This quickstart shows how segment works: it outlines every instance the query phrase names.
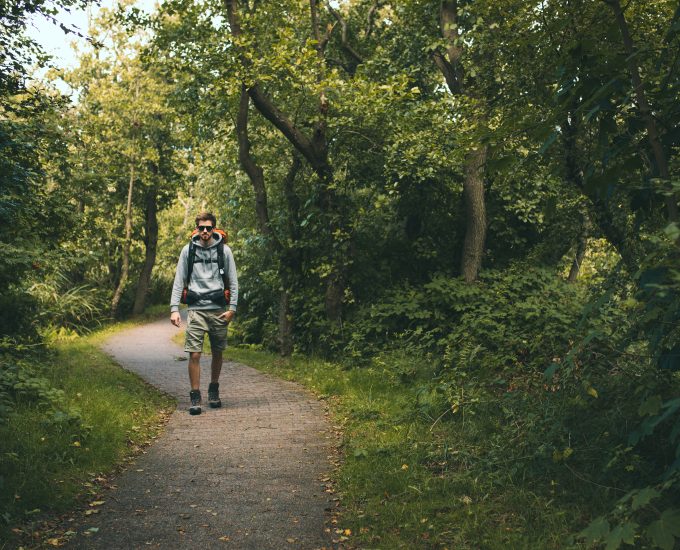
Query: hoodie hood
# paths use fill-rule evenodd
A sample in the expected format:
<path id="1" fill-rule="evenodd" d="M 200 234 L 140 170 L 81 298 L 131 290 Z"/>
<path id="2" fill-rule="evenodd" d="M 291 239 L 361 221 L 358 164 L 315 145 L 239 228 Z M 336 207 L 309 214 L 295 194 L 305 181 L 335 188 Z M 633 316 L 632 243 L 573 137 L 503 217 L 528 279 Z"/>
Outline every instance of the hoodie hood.
<path id="1" fill-rule="evenodd" d="M 217 231 L 213 231 L 212 238 L 212 242 L 207 248 L 211 248 L 217 246 L 221 240 L 222 242 L 224 237 Z M 201 240 L 200 235 L 201 234 L 197 233 L 192 236 L 192 241 L 199 246 L 201 246 Z"/>

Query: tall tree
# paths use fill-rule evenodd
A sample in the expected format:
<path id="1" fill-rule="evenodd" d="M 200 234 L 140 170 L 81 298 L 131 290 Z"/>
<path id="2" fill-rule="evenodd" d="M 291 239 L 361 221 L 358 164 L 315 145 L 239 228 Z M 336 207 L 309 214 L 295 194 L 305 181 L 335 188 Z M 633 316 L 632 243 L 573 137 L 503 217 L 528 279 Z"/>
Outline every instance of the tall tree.
<path id="1" fill-rule="evenodd" d="M 481 140 L 471 145 L 465 156 L 465 176 L 463 188 L 463 195 L 465 207 L 466 227 L 461 264 L 461 274 L 467 282 L 475 282 L 481 268 L 485 245 L 487 224 L 484 181 L 485 169 L 488 153 L 488 145 Z M 473 126 L 484 126 L 485 97 L 471 85 L 463 63 L 463 44 L 465 40 L 464 30 L 460 22 L 458 0 L 442 0 L 440 7 L 440 29 L 446 45 L 445 54 L 435 49 L 434 56 L 435 62 L 444 76 L 450 92 L 455 95 L 462 95 L 474 102 L 480 102 Z"/>
<path id="2" fill-rule="evenodd" d="M 328 220 L 329 225 L 330 257 L 330 268 L 326 276 L 326 288 L 325 303 L 327 316 L 331 321 L 338 322 L 342 319 L 342 307 L 348 259 L 347 235 L 340 200 L 335 191 L 334 170 L 329 158 L 326 117 L 329 109 L 329 101 L 324 89 L 325 67 L 324 51 L 329 37 L 321 37 L 317 0 L 311 0 L 308 21 L 310 35 L 315 41 L 319 61 L 317 65 L 316 82 L 318 86 L 318 109 L 312 116 L 308 123 L 311 128 L 311 135 L 307 135 L 273 100 L 271 96 L 264 91 L 262 86 L 257 80 L 247 86 L 247 91 L 258 111 L 278 129 L 292 145 L 307 161 L 318 176 L 320 185 L 319 203 Z M 245 51 L 242 45 L 243 32 L 240 12 L 242 8 L 237 0 L 226 0 L 227 9 L 231 31 L 240 50 L 239 56 L 244 71 L 249 71 L 254 51 Z M 248 42 L 257 46 L 257 41 Z"/>
<path id="3" fill-rule="evenodd" d="M 155 260 L 158 236 L 157 217 L 158 207 L 167 204 L 173 184 L 174 168 L 173 123 L 176 116 L 166 101 L 170 88 L 151 67 L 144 66 L 140 58 L 141 37 L 130 34 L 113 13 L 103 10 L 91 33 L 104 43 L 108 42 L 106 50 L 96 48 L 82 55 L 80 67 L 69 76 L 72 87 L 80 90 L 81 97 L 75 113 L 76 122 L 89 139 L 83 144 L 87 167 L 97 166 L 98 174 L 94 179 L 88 203 L 99 212 L 118 211 L 123 224 L 117 225 L 115 217 L 105 232 L 114 245 L 109 247 L 110 283 L 112 287 L 110 310 L 112 316 L 118 316 L 122 298 L 138 260 L 132 257 L 134 244 L 141 241 L 145 247 L 144 259 L 136 283 L 133 311 L 137 313 L 143 311 Z M 88 179 L 86 172 L 80 176 Z M 143 216 L 143 224 L 138 223 Z"/>

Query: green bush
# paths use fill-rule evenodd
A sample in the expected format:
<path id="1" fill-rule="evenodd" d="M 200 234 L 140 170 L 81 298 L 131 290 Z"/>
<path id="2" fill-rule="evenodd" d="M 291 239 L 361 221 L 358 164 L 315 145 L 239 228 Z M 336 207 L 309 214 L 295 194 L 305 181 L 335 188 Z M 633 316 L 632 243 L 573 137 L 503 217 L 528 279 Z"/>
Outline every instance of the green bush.
<path id="1" fill-rule="evenodd" d="M 351 336 L 345 350 L 353 358 L 369 355 L 387 344 L 396 342 L 415 353 L 435 352 L 444 367 L 463 366 L 468 369 L 483 368 L 487 374 L 495 376 L 506 368 L 543 372 L 555 359 L 565 354 L 573 340 L 590 328 L 583 318 L 583 308 L 588 296 L 580 286 L 567 283 L 552 270 L 535 268 L 519 265 L 507 271 L 485 271 L 477 284 L 469 284 L 460 279 L 439 275 L 420 288 L 409 287 L 388 293 L 382 300 L 360 311 L 351 326 Z"/>
<path id="2" fill-rule="evenodd" d="M 42 411 L 44 422 L 48 424 L 69 425 L 75 435 L 84 436 L 88 430 L 81 425 L 79 413 L 67 406 L 63 390 L 57 388 L 45 377 L 41 373 L 44 367 L 37 367 L 27 360 L 21 360 L 8 357 L 0 357 L 0 423 L 8 422 L 20 402 L 23 406 L 33 406 Z"/>
<path id="3" fill-rule="evenodd" d="M 99 326 L 107 311 L 107 297 L 102 290 L 86 284 L 73 286 L 67 278 L 59 273 L 50 279 L 33 284 L 28 290 L 31 296 L 38 302 L 40 313 L 39 318 L 43 325 L 68 329 L 81 333 L 88 332 Z"/>
<path id="4" fill-rule="evenodd" d="M 0 334 L 7 336 L 19 336 L 23 338 L 30 338 L 34 336 L 35 326 L 35 322 L 38 312 L 38 303 L 36 299 L 18 290 L 7 289 L 0 294 Z"/>

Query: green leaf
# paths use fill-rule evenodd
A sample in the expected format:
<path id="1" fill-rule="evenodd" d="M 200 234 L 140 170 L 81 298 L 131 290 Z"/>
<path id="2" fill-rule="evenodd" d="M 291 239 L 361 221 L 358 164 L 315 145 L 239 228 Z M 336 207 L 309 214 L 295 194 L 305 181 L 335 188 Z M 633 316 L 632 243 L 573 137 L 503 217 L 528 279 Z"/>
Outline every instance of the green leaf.
<path id="1" fill-rule="evenodd" d="M 654 499 L 660 496 L 661 494 L 660 492 L 650 487 L 646 487 L 638 492 L 633 498 L 631 506 L 633 510 L 637 510 L 645 506 Z"/>
<path id="2" fill-rule="evenodd" d="M 367 458 L 368 454 L 367 450 L 362 448 L 363 449 L 356 449 L 354 452 L 354 457 L 358 459 L 363 458 Z"/>
<path id="3" fill-rule="evenodd" d="M 674 536 L 662 520 L 658 520 L 649 525 L 650 526 L 646 529 L 646 533 L 651 540 L 655 545 L 663 550 L 673 550 L 674 544 Z"/>
<path id="4" fill-rule="evenodd" d="M 544 376 L 547 380 L 551 380 L 559 366 L 561 366 L 557 363 L 552 363 L 544 372 Z"/>
<path id="5" fill-rule="evenodd" d="M 654 395 L 645 400 L 639 407 L 638 412 L 640 416 L 645 416 L 654 415 L 658 413 L 662 405 L 662 399 L 660 395 Z"/>
<path id="6" fill-rule="evenodd" d="M 664 232 L 671 240 L 675 241 L 680 238 L 680 228 L 677 223 L 673 222 L 664 228 Z"/>
<path id="7" fill-rule="evenodd" d="M 550 135 L 544 143 L 543 143 L 538 152 L 541 155 L 546 152 L 549 147 L 554 143 L 559 135 L 559 132 L 555 130 Z"/>
<path id="8" fill-rule="evenodd" d="M 629 522 L 617 525 L 605 539 L 606 546 L 606 550 L 615 550 L 620 547 L 622 542 L 629 544 L 633 544 L 635 539 L 635 534 L 639 526 L 633 522 Z"/>
<path id="9" fill-rule="evenodd" d="M 598 517 L 590 523 L 588 527 L 580 532 L 578 536 L 585 539 L 588 542 L 597 542 L 610 534 L 610 523 L 603 517 Z"/>
<path id="10" fill-rule="evenodd" d="M 597 104 L 587 113 L 585 117 L 585 121 L 587 122 L 599 111 L 601 107 L 600 104 Z"/>
<path id="11" fill-rule="evenodd" d="M 661 520 L 666 524 L 672 533 L 675 537 L 680 537 L 680 509 L 668 509 L 663 512 L 661 516 Z"/>

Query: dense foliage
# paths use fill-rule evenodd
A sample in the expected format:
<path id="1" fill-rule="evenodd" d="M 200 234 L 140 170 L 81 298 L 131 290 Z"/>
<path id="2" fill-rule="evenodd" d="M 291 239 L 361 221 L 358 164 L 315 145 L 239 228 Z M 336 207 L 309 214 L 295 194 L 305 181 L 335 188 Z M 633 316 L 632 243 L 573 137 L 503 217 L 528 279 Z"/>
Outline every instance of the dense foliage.
<path id="1" fill-rule="evenodd" d="M 638 541 L 671 549 L 676 542 L 680 472 L 680 332 L 680 274 L 678 270 L 680 167 L 680 9 L 671 0 L 583 0 L 526 2 L 518 0 L 349 0 L 341 2 L 166 1 L 148 18 L 125 1 L 114 12 L 102 10 L 78 69 L 60 75 L 75 91 L 71 104 L 56 93 L 25 84 L 25 51 L 14 58 L 13 73 L 2 57 L 0 240 L 0 321 L 5 349 L 65 330 L 82 331 L 105 318 L 143 310 L 149 300 L 166 303 L 178 253 L 188 237 L 196 210 L 211 209 L 229 232 L 243 288 L 232 339 L 277 350 L 333 356 L 351 369 L 368 368 L 383 356 L 403 358 L 385 367 L 394 379 L 420 388 L 413 406 L 452 426 L 465 414 L 488 418 L 494 468 L 511 459 L 516 472 L 540 472 L 547 461 L 570 468 L 576 479 L 599 486 L 600 503 L 567 527 L 577 540 L 614 546 Z M 3 43 L 21 46 L 12 35 L 26 14 L 43 5 L 15 2 L 1 15 Z M 21 368 L 7 359 L 0 389 L 4 411 L 25 385 Z M 45 400 L 60 410 L 57 394 Z"/>

